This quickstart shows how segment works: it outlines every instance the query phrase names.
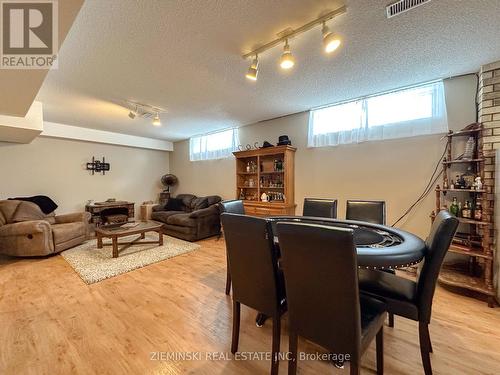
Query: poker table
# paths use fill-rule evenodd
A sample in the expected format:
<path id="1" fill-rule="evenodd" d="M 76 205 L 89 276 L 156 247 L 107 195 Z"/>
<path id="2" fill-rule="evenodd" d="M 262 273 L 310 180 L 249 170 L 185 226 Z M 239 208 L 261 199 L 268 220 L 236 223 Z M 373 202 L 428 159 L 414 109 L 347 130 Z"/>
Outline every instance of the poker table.
<path id="1" fill-rule="evenodd" d="M 274 239 L 279 248 L 279 240 L 277 234 L 277 223 L 282 222 L 295 222 L 329 226 L 353 229 L 352 230 L 357 253 L 358 267 L 369 269 L 395 269 L 412 265 L 421 262 L 426 253 L 426 246 L 424 241 L 418 237 L 406 231 L 388 226 L 359 221 L 344 220 L 315 217 L 293 216 L 273 216 L 267 218 L 272 222 Z"/>

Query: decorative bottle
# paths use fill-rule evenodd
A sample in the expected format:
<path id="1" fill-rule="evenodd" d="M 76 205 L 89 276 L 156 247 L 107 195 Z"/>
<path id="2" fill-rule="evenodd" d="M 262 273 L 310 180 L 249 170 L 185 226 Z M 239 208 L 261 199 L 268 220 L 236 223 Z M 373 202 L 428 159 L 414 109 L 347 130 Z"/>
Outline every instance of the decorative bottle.
<path id="1" fill-rule="evenodd" d="M 452 202 L 449 209 L 449 212 L 453 215 L 458 217 L 459 209 L 458 203 L 457 202 L 457 198 L 455 197 L 453 197 Z"/>
<path id="2" fill-rule="evenodd" d="M 474 219 L 480 221 L 482 220 L 482 206 L 480 201 L 479 200 L 476 204 L 474 211 Z"/>

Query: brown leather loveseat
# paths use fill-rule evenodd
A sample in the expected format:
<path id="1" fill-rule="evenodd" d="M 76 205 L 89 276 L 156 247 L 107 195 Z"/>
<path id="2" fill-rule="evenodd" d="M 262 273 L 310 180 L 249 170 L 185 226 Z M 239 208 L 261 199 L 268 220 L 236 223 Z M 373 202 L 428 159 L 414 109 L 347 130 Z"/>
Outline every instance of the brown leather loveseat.
<path id="1" fill-rule="evenodd" d="M 82 243 L 88 238 L 90 213 L 86 212 L 57 215 L 53 214 L 45 215 L 37 205 L 31 202 L 16 200 L 0 200 L 0 254 L 23 257 L 36 256 L 43 256 L 57 253 Z"/>
<path id="2" fill-rule="evenodd" d="M 164 223 L 163 228 L 163 232 L 168 235 L 190 241 L 195 241 L 212 236 L 220 234 L 220 213 L 219 204 L 221 197 L 215 195 L 204 197 L 197 197 L 191 194 L 179 194 L 174 199 L 170 198 L 165 205 L 158 205 L 154 207 L 151 218 L 156 221 Z M 175 206 L 173 204 L 175 199 Z"/>

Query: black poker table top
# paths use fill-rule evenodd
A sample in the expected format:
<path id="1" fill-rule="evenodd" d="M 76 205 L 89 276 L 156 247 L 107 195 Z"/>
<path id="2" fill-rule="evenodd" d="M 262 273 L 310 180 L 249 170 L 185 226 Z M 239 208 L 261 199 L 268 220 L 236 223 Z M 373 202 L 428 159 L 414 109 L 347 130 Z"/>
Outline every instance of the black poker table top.
<path id="1" fill-rule="evenodd" d="M 357 251 L 358 261 L 358 266 L 362 268 L 375 269 L 393 269 L 407 266 L 419 263 L 425 256 L 427 249 L 424 241 L 420 238 L 406 231 L 388 226 L 359 221 L 332 219 L 316 217 L 294 216 L 273 216 L 267 218 L 271 221 L 276 242 L 278 242 L 277 233 L 277 223 L 282 222 L 296 222 L 348 228 L 353 230 L 353 236 Z"/>

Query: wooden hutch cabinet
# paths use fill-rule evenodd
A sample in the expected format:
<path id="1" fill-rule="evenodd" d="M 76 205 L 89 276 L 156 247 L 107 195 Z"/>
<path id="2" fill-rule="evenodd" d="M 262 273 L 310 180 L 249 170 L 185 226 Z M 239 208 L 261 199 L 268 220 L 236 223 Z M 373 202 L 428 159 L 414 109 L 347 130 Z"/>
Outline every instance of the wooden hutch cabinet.
<path id="1" fill-rule="evenodd" d="M 236 159 L 236 198 L 243 200 L 246 214 L 258 216 L 287 215 L 295 215 L 295 211 L 296 205 L 294 199 L 294 159 L 296 148 L 287 145 L 235 152 L 233 153 Z M 262 201 L 261 196 L 265 193 L 269 201 Z"/>

